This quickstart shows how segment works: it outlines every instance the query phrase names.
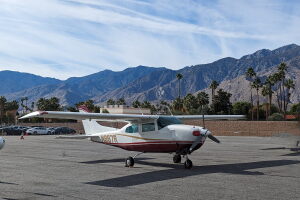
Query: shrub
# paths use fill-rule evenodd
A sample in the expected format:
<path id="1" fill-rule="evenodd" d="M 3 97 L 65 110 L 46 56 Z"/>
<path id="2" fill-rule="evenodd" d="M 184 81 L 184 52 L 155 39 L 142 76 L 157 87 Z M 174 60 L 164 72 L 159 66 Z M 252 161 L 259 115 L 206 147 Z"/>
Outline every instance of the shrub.
<path id="1" fill-rule="evenodd" d="M 284 120 L 284 116 L 282 114 L 278 113 L 273 113 L 272 115 L 268 117 L 268 120 L 271 121 L 280 121 Z"/>

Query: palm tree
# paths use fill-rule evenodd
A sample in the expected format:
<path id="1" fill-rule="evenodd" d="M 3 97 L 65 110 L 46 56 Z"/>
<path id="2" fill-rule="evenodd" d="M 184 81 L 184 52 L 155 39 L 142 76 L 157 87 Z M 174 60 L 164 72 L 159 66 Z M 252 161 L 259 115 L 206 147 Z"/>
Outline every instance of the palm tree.
<path id="1" fill-rule="evenodd" d="M 213 108 L 213 112 L 215 112 L 214 101 L 215 95 L 215 91 L 219 85 L 219 83 L 217 81 L 213 80 L 210 85 L 210 89 L 212 89 L 212 98 L 211 96 Z"/>
<path id="2" fill-rule="evenodd" d="M 199 92 L 201 93 L 198 93 L 196 98 L 197 98 L 198 103 L 201 107 L 201 110 L 203 114 L 203 106 L 208 105 L 209 103 L 209 98 L 208 94 L 204 92 Z"/>
<path id="3" fill-rule="evenodd" d="M 115 101 L 113 99 L 109 99 L 107 102 L 107 106 L 111 105 L 115 105 Z"/>
<path id="4" fill-rule="evenodd" d="M 1 123 L 2 125 L 3 114 L 4 116 L 5 105 L 7 101 L 5 97 L 4 96 L 0 96 L 0 112 Z"/>
<path id="5" fill-rule="evenodd" d="M 27 101 L 28 103 L 28 97 L 24 97 L 25 103 L 25 107 L 26 113 L 28 110 Z"/>
<path id="6" fill-rule="evenodd" d="M 287 106 L 290 101 L 290 95 L 291 97 L 290 89 L 295 89 L 295 84 L 292 79 L 288 79 L 284 84 L 284 85 L 287 89 L 287 94 L 283 94 L 286 95 L 287 95 L 287 97 L 286 101 L 284 105 L 284 112 L 285 114 L 287 110 Z"/>
<path id="7" fill-rule="evenodd" d="M 253 79 L 256 75 L 256 74 L 253 68 L 251 67 L 249 67 L 246 72 L 246 79 L 249 78 L 247 79 L 251 82 L 249 83 L 250 85 L 250 93 L 251 109 L 251 119 L 252 121 L 254 117 L 253 110 L 253 102 L 252 87 L 253 89 L 252 85 Z"/>
<path id="8" fill-rule="evenodd" d="M 261 83 L 261 79 L 260 81 L 259 77 L 256 77 L 252 84 L 252 87 L 256 89 L 257 97 L 257 120 L 259 120 L 259 90 L 262 86 Z"/>
<path id="9" fill-rule="evenodd" d="M 284 107 L 286 103 L 286 99 L 285 82 L 285 78 L 288 67 L 284 62 L 282 63 L 277 67 L 278 71 L 278 80 L 277 80 L 279 83 L 279 87 L 280 93 L 279 98 L 280 96 L 280 108 L 281 112 L 284 111 L 285 113 L 285 109 Z"/>
<path id="10" fill-rule="evenodd" d="M 183 75 L 179 73 L 175 75 L 177 76 L 176 77 L 179 83 L 178 88 L 178 94 L 179 100 L 181 95 L 180 85 L 180 81 L 183 77 Z"/>
<path id="11" fill-rule="evenodd" d="M 198 107 L 196 97 L 193 95 L 189 93 L 189 94 L 186 95 L 183 100 L 183 105 L 185 109 L 188 113 L 192 113 L 194 110 L 195 109 Z"/>
<path id="12" fill-rule="evenodd" d="M 32 102 L 31 105 L 31 111 L 35 110 L 34 109 L 35 102 Z"/>
<path id="13" fill-rule="evenodd" d="M 274 84 L 274 78 L 272 75 L 268 76 L 266 80 L 262 89 L 262 95 L 264 96 L 268 96 L 268 99 L 269 101 L 267 105 L 266 114 L 266 120 L 271 114 L 272 97 L 272 96 L 274 92 L 273 93 L 272 87 Z"/>

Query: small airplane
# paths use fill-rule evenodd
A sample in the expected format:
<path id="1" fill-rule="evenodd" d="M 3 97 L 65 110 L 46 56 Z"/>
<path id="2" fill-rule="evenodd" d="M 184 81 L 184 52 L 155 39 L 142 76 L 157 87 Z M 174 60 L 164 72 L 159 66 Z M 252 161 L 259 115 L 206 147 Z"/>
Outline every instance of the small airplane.
<path id="1" fill-rule="evenodd" d="M 210 131 L 201 126 L 184 125 L 181 121 L 181 119 L 245 119 L 245 116 L 241 115 L 181 115 L 177 116 L 157 115 L 142 115 L 120 114 L 94 113 L 90 113 L 85 106 L 80 106 L 78 112 L 41 111 L 37 111 L 27 114 L 19 119 L 23 119 L 35 117 L 42 118 L 50 118 L 69 119 L 82 120 L 85 132 L 85 135 L 63 136 L 57 138 L 81 139 L 90 138 L 91 141 L 105 144 L 121 148 L 126 150 L 140 152 L 132 157 L 125 158 L 125 167 L 134 167 L 134 158 L 143 153 L 151 152 L 162 153 L 174 153 L 173 162 L 176 163 L 181 163 L 181 156 L 185 157 L 184 167 L 189 170 L 194 165 L 187 155 L 202 147 L 207 137 L 208 138 L 217 143 L 221 143 L 218 139 L 212 135 Z M 117 121 L 128 122 L 125 126 L 119 129 L 101 125 L 96 121 Z"/>

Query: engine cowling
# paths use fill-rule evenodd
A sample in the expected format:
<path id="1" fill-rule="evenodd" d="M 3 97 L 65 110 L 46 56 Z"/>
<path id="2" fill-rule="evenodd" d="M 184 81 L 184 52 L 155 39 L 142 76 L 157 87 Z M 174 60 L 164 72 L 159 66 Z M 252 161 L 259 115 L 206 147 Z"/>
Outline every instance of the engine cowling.
<path id="1" fill-rule="evenodd" d="M 0 150 L 4 147 L 5 143 L 5 139 L 2 137 L 0 137 Z"/>

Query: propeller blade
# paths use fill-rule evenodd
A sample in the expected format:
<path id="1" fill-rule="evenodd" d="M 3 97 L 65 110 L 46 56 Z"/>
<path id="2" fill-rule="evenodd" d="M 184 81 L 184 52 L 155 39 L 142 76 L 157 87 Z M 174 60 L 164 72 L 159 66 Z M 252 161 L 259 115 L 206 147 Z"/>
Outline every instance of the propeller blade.
<path id="1" fill-rule="evenodd" d="M 217 143 L 221 143 L 220 142 L 217 138 L 210 134 L 207 136 L 207 137 L 213 141 Z"/>

